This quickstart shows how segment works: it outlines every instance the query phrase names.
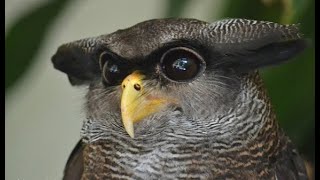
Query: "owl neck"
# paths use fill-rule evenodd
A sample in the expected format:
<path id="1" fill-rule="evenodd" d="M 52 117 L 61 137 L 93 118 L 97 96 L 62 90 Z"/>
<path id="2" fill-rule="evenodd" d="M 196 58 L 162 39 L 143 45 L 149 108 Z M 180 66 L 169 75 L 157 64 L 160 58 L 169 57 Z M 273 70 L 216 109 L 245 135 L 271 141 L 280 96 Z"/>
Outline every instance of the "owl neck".
<path id="1" fill-rule="evenodd" d="M 216 119 L 217 125 L 212 130 L 213 140 L 221 143 L 216 146 L 226 147 L 226 149 L 230 150 L 234 148 L 248 147 L 248 145 L 261 143 L 265 145 L 271 144 L 273 146 L 277 146 L 281 138 L 283 138 L 283 134 L 280 129 L 277 123 L 275 114 L 261 78 L 258 72 L 253 72 L 242 79 L 241 86 L 241 92 L 237 98 L 235 106 L 229 109 L 226 114 Z"/>

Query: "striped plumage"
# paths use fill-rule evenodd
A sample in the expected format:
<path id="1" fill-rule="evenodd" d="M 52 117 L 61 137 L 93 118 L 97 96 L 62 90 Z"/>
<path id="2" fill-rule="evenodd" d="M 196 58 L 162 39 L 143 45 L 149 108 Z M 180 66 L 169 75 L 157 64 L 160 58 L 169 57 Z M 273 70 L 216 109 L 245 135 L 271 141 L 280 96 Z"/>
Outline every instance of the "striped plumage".
<path id="1" fill-rule="evenodd" d="M 229 19 L 216 22 L 211 24 L 193 19 L 161 19 L 147 21 L 127 29 L 117 31 L 111 34 L 77 41 L 61 46 L 52 60 L 56 68 L 68 74 L 70 82 L 74 85 L 88 85 L 86 109 L 87 116 L 81 132 L 82 139 L 70 157 L 66 167 L 64 179 L 154 179 L 307 179 L 304 164 L 294 146 L 278 125 L 270 102 L 257 69 L 268 65 L 280 63 L 294 56 L 304 48 L 305 44 L 296 25 L 284 25 L 268 22 L 240 19 Z M 176 100 L 160 110 L 144 118 L 134 124 L 134 138 L 128 135 L 121 121 L 121 105 L 123 89 L 119 84 L 111 85 L 105 84 L 105 76 L 101 76 L 103 66 L 100 53 L 109 51 L 127 61 L 137 70 L 141 70 L 145 76 L 142 87 L 148 90 L 145 94 Z M 180 46 L 193 48 L 203 56 L 205 71 L 188 82 L 177 82 L 169 80 L 161 74 L 163 66 L 159 65 L 162 54 L 171 48 Z"/>

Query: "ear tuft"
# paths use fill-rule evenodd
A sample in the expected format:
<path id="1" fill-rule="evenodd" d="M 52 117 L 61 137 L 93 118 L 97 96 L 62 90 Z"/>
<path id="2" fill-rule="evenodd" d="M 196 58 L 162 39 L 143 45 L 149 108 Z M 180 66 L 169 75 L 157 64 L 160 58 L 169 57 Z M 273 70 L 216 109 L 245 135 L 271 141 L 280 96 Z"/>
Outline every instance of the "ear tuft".
<path id="1" fill-rule="evenodd" d="M 210 45 L 215 49 L 213 50 L 223 57 L 214 63 L 214 67 L 225 68 L 230 68 L 237 71 L 245 72 L 265 67 L 266 66 L 279 64 L 288 60 L 299 54 L 301 52 L 306 48 L 308 44 L 306 40 L 302 38 L 302 35 L 299 30 L 299 25 L 295 24 L 288 25 L 284 25 L 272 22 L 243 19 L 225 19 L 227 20 L 222 20 L 209 25 L 205 32 L 205 35 L 210 38 Z"/>
<path id="2" fill-rule="evenodd" d="M 99 65 L 95 59 L 92 55 L 87 53 L 82 49 L 78 47 L 74 46 L 61 45 L 58 49 L 55 55 L 51 59 L 53 64 L 55 68 L 67 74 L 70 82 L 73 85 L 83 85 L 93 80 L 100 75 L 100 72 Z"/>
<path id="3" fill-rule="evenodd" d="M 300 53 L 306 48 L 308 44 L 306 40 L 302 39 L 297 40 L 293 40 L 284 42 L 280 42 L 272 43 L 257 49 L 253 49 L 245 50 L 241 53 L 231 54 L 225 56 L 220 60 L 224 63 L 219 63 L 216 67 L 232 69 L 238 72 L 246 72 L 257 69 L 286 62 Z"/>

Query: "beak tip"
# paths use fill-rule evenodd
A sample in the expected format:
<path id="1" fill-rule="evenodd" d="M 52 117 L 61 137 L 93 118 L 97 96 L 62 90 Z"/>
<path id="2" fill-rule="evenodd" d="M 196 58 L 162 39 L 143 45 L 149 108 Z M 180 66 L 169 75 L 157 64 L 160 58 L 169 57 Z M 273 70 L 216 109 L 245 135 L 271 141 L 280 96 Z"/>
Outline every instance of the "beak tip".
<path id="1" fill-rule="evenodd" d="M 128 134 L 131 138 L 134 138 L 134 129 L 133 122 L 128 120 L 123 122 L 124 126 L 125 129 Z"/>
<path id="2" fill-rule="evenodd" d="M 128 133 L 131 138 L 134 138 L 134 133 Z"/>

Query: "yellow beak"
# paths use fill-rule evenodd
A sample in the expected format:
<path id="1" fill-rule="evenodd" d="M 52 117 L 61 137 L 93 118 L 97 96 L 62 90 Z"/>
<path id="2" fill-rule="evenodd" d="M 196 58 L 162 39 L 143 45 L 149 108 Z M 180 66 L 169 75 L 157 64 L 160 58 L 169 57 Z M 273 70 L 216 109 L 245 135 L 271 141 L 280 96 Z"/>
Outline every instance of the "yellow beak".
<path id="1" fill-rule="evenodd" d="M 122 89 L 121 104 L 121 109 L 122 119 L 123 125 L 126 131 L 130 136 L 132 138 L 134 138 L 134 123 L 138 122 L 146 117 L 155 113 L 159 111 L 165 107 L 169 103 L 168 98 L 152 96 L 150 93 L 147 93 L 143 84 L 144 75 L 137 71 L 135 71 L 124 79 L 121 85 Z"/>

